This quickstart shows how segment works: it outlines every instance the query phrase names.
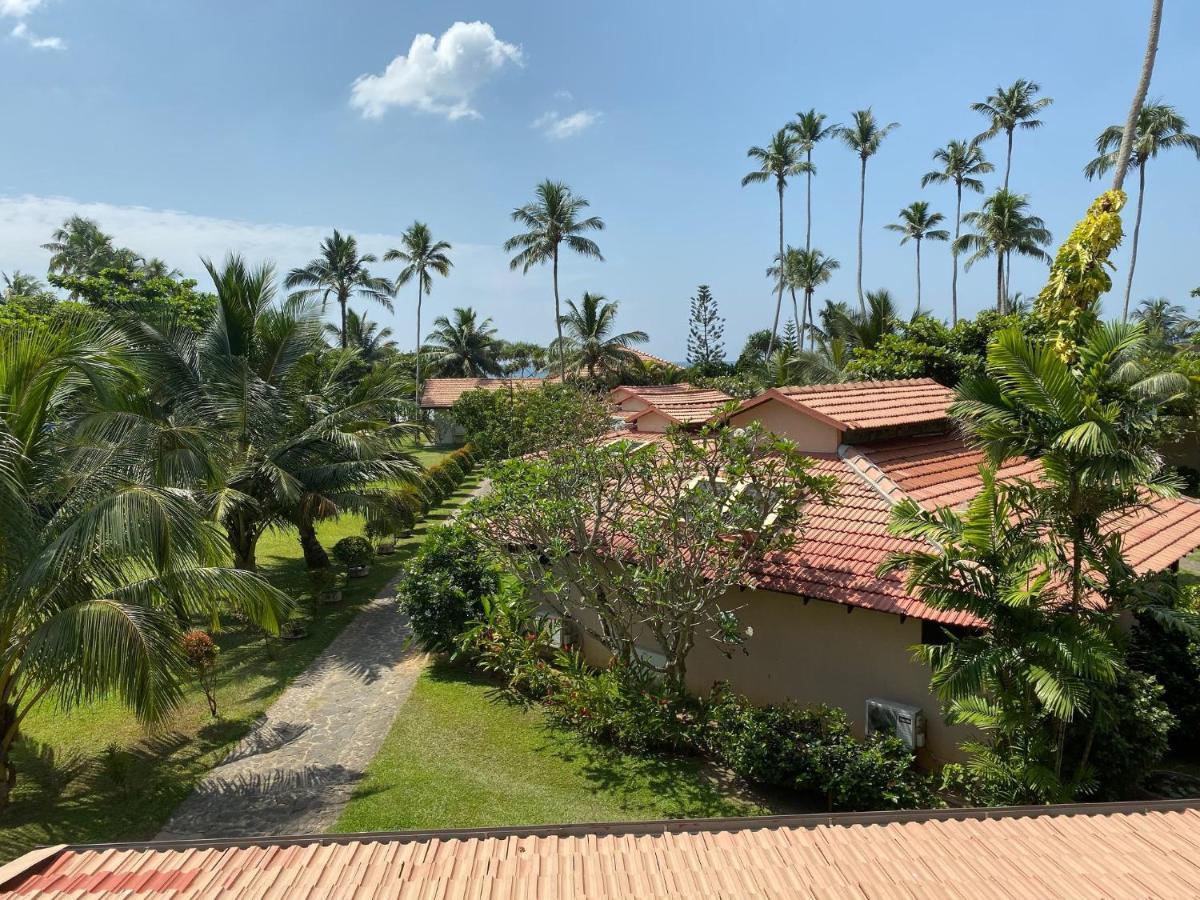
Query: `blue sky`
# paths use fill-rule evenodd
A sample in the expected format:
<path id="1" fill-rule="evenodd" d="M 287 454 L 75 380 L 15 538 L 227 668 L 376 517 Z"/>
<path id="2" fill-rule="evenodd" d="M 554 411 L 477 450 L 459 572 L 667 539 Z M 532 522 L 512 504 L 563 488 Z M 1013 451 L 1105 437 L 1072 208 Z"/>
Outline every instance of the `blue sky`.
<path id="1" fill-rule="evenodd" d="M 606 263 L 565 259 L 561 285 L 567 298 L 589 289 L 621 301 L 623 325 L 648 330 L 654 353 L 683 358 L 689 297 L 707 281 L 725 314 L 731 356 L 750 329 L 768 325 L 774 299 L 764 273 L 775 243 L 775 195 L 767 186 L 740 188 L 747 146 L 763 143 L 798 110 L 815 107 L 839 121 L 870 104 L 882 120 L 902 123 L 869 165 L 864 284 L 889 287 L 907 308 L 914 296 L 913 252 L 882 226 L 916 198 L 952 214 L 952 189 L 919 187 L 933 150 L 951 138 L 973 136 L 985 123 L 968 105 L 1020 76 L 1037 80 L 1054 100 L 1041 130 L 1017 134 L 1012 180 L 1060 240 L 1100 188 L 1080 174 L 1099 129 L 1124 119 L 1142 55 L 1148 2 L 1089 0 L 1008 4 L 728 2 L 579 4 L 277 0 L 0 0 L 0 120 L 7 124 L 0 154 L 0 269 L 44 271 L 48 230 L 73 210 L 94 217 L 120 241 L 198 275 L 200 257 L 235 249 L 287 268 L 305 261 L 331 226 L 355 232 L 379 256 L 415 217 L 455 245 L 456 269 L 433 290 L 431 315 L 469 304 L 493 317 L 505 338 L 546 340 L 553 332 L 549 270 L 511 274 L 500 244 L 515 231 L 508 215 L 545 176 L 568 181 L 609 225 L 599 237 Z M 1178 150 L 1151 163 L 1135 294 L 1183 301 L 1200 280 L 1200 162 Z M 843 264 L 823 298 L 854 298 L 857 159 L 832 141 L 815 152 L 814 243 Z M 1175 104 L 1200 133 L 1200 4 L 1169 1 L 1151 95 Z M 950 251 L 943 245 L 925 249 L 925 303 L 948 316 Z M 963 311 L 973 312 L 994 300 L 994 271 L 984 263 L 959 279 Z M 412 299 L 402 295 L 394 317 L 374 309 L 405 344 L 413 342 Z M 803 243 L 803 186 L 798 180 L 787 197 L 788 241 Z M 1034 293 L 1045 269 L 1014 262 L 1014 289 Z M 1002 165 L 1003 147 L 995 141 L 988 154 Z"/>

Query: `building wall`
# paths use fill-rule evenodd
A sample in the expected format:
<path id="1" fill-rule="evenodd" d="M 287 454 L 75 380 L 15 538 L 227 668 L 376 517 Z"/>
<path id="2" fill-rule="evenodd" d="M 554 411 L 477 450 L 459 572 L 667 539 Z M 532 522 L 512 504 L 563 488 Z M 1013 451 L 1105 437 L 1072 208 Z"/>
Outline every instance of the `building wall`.
<path id="1" fill-rule="evenodd" d="M 840 440 L 840 433 L 836 428 L 812 418 L 777 400 L 769 400 L 761 404 L 731 417 L 730 422 L 734 427 L 756 421 L 769 431 L 792 440 L 805 452 L 836 453 Z"/>
<path id="2" fill-rule="evenodd" d="M 649 404 L 638 396 L 627 396 L 617 404 L 618 408 L 625 412 L 636 412 L 648 408 Z"/>
<path id="3" fill-rule="evenodd" d="M 647 433 L 665 433 L 672 424 L 671 420 L 655 410 L 645 414 L 638 418 L 634 424 L 636 431 Z"/>
<path id="4" fill-rule="evenodd" d="M 858 608 L 853 608 L 814 599 L 807 604 L 799 597 L 766 591 L 748 591 L 731 594 L 727 606 L 737 608 L 740 621 L 754 630 L 744 649 L 728 658 L 701 637 L 688 662 L 688 686 L 697 695 L 706 694 L 717 681 L 728 681 L 735 689 L 761 704 L 787 701 L 826 704 L 844 709 L 858 737 L 865 737 L 865 705 L 868 698 L 880 698 L 920 707 L 926 717 L 927 745 L 918 757 L 924 765 L 933 766 L 963 758 L 957 744 L 971 733 L 966 728 L 946 725 L 929 687 L 930 671 L 912 658 L 911 647 L 921 641 L 921 621 Z M 585 654 L 593 664 L 604 665 L 608 654 L 590 637 L 584 641 Z"/>

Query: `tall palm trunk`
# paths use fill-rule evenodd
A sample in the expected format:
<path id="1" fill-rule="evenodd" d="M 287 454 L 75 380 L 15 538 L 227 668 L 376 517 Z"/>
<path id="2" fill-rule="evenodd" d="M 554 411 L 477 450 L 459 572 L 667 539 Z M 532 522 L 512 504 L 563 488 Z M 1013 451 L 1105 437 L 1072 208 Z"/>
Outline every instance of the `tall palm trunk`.
<path id="1" fill-rule="evenodd" d="M 917 287 L 916 298 L 916 309 L 915 314 L 919 315 L 922 303 L 921 278 L 921 239 L 917 238 L 915 242 L 916 246 L 916 283 Z"/>
<path id="2" fill-rule="evenodd" d="M 558 353 L 560 365 L 560 380 L 565 381 L 565 351 L 563 343 L 562 324 L 560 310 L 560 302 L 558 282 L 558 272 L 559 258 L 558 243 L 554 245 L 553 260 L 553 278 L 555 309 L 555 315 L 558 343 Z"/>
<path id="3" fill-rule="evenodd" d="M 783 269 L 784 265 L 784 230 L 783 221 L 784 213 L 783 208 L 784 186 L 780 180 L 777 185 L 779 204 L 779 245 L 778 262 L 780 273 L 778 281 L 777 298 L 773 323 L 768 349 L 768 359 L 773 353 L 776 341 L 784 287 Z"/>
<path id="4" fill-rule="evenodd" d="M 11 792 L 17 781 L 17 770 L 11 756 L 12 746 L 20 735 L 20 717 L 14 704 L 8 701 L 8 692 L 6 688 L 4 700 L 0 703 L 0 810 L 8 806 Z M 11 673 L 6 687 L 11 688 Z"/>
<path id="5" fill-rule="evenodd" d="M 865 314 L 865 304 L 862 283 L 863 261 L 863 237 L 865 202 L 865 184 L 866 158 L 862 156 L 860 172 L 860 197 L 857 244 L 858 255 L 857 260 L 857 293 L 861 313 Z"/>
<path id="6" fill-rule="evenodd" d="M 805 317 L 808 323 L 809 335 L 809 351 L 815 350 L 815 336 L 816 332 L 815 317 L 813 310 L 812 299 L 814 289 L 806 289 L 806 296 Z"/>
<path id="7" fill-rule="evenodd" d="M 1012 157 L 1013 143 L 1013 128 L 1007 129 L 1007 153 L 1005 175 L 1003 186 L 1004 190 L 1008 191 Z"/>
<path id="8" fill-rule="evenodd" d="M 257 529 L 254 524 L 246 519 L 244 513 L 237 513 L 227 525 L 227 537 L 234 556 L 234 564 L 237 569 L 253 572 L 257 572 L 256 559 L 256 547 L 258 536 Z"/>
<path id="9" fill-rule="evenodd" d="M 811 188 L 812 182 L 811 153 L 811 146 L 806 152 L 806 158 L 809 168 L 806 174 L 807 189 L 806 206 L 806 240 L 805 247 L 806 251 L 811 251 L 811 234 L 812 212 L 811 202 L 812 200 L 812 192 Z"/>
<path id="10" fill-rule="evenodd" d="M 1112 190 L 1122 190 L 1132 151 L 1133 141 L 1139 116 L 1144 105 L 1150 84 L 1158 46 L 1163 4 L 1162 0 L 1154 0 L 1152 7 L 1147 46 L 1139 80 L 1124 130 L 1116 162 Z"/>
<path id="11" fill-rule="evenodd" d="M 299 540 L 307 568 L 311 570 L 330 567 L 330 560 L 317 535 L 312 515 L 307 510 L 302 510 L 296 518 L 296 523 L 299 534 Z"/>
<path id="12" fill-rule="evenodd" d="M 961 217 L 962 181 L 956 181 L 956 224 L 954 236 L 954 245 L 952 245 L 952 325 L 957 325 L 957 288 L 958 266 L 958 249 L 957 245 L 960 237 Z"/>
<path id="13" fill-rule="evenodd" d="M 803 349 L 803 330 L 794 286 L 789 287 L 793 309 L 793 319 L 798 329 L 796 341 L 796 350 L 799 351 Z"/>
<path id="14" fill-rule="evenodd" d="M 1123 321 L 1128 321 L 1129 307 L 1133 280 L 1137 257 L 1139 235 L 1143 209 L 1145 177 L 1145 165 L 1143 161 L 1138 166 L 1138 199 L 1131 248 L 1131 254 L 1123 310 Z"/>
<path id="15" fill-rule="evenodd" d="M 347 347 L 347 305 L 349 292 L 345 289 L 339 289 L 338 294 L 338 299 L 340 310 L 340 345 L 343 350 Z"/>
<path id="16" fill-rule="evenodd" d="M 997 311 L 1002 314 L 1005 313 L 1005 295 L 1004 272 L 1004 252 L 997 252 Z"/>
<path id="17" fill-rule="evenodd" d="M 415 367 L 415 400 L 418 416 L 420 413 L 421 371 L 420 356 L 422 343 L 421 328 L 421 318 L 423 294 L 421 277 L 419 273 L 417 277 L 418 287 L 418 299 L 416 311 L 416 344 Z"/>
<path id="18" fill-rule="evenodd" d="M 807 290 L 805 292 L 805 302 L 801 314 L 801 319 L 800 328 L 798 336 L 798 350 L 803 352 L 805 334 L 808 329 L 809 314 L 810 296 Z"/>

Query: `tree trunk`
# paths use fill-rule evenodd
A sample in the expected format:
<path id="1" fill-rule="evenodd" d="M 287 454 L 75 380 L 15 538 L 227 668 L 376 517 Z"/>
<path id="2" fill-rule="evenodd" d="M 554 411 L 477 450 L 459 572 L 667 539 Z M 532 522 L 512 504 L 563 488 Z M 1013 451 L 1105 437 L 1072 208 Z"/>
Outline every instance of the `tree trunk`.
<path id="1" fill-rule="evenodd" d="M 866 311 L 862 283 L 863 261 L 863 237 L 865 202 L 865 184 L 866 158 L 862 156 L 860 174 L 860 199 L 857 244 L 858 255 L 857 262 L 857 294 L 861 313 L 865 315 Z"/>
<path id="2" fill-rule="evenodd" d="M 780 273 L 778 278 L 777 301 L 770 340 L 767 355 L 769 359 L 773 353 L 776 341 L 783 294 L 784 276 L 784 243 L 783 210 L 784 185 L 782 181 L 778 181 L 777 186 L 779 202 L 779 245 L 778 264 Z"/>
<path id="3" fill-rule="evenodd" d="M 330 567 L 330 559 L 318 538 L 313 521 L 309 515 L 302 512 L 297 518 L 296 524 L 299 532 L 299 540 L 307 568 L 311 570 Z"/>
<path id="4" fill-rule="evenodd" d="M 958 320 L 957 311 L 957 287 L 958 265 L 958 243 L 960 236 L 962 186 L 961 182 L 956 182 L 957 188 L 956 217 L 956 225 L 954 239 L 955 243 L 952 247 L 952 262 L 953 266 L 952 281 L 952 325 L 956 325 Z"/>
<path id="5" fill-rule="evenodd" d="M 341 325 L 340 330 L 340 344 L 342 349 L 347 348 L 347 333 L 346 316 L 348 297 L 348 291 L 343 290 L 339 290 L 338 295 Z"/>
<path id="6" fill-rule="evenodd" d="M 559 260 L 558 245 L 555 244 L 553 255 L 553 280 L 555 307 L 555 315 L 558 344 L 558 353 L 560 365 L 560 379 L 565 382 L 565 351 L 563 342 L 558 281 L 558 268 Z"/>
<path id="7" fill-rule="evenodd" d="M 1138 199 L 1131 248 L 1131 254 L 1124 301 L 1123 314 L 1123 322 L 1128 320 L 1130 300 L 1136 262 L 1141 221 L 1143 210 L 1145 175 L 1145 161 L 1138 164 Z"/>
<path id="8" fill-rule="evenodd" d="M 921 239 L 917 237 L 916 242 L 916 283 L 917 287 L 916 298 L 916 305 L 915 316 L 920 314 L 922 300 L 921 283 Z"/>
<path id="9" fill-rule="evenodd" d="M 257 535 L 253 528 L 246 523 L 239 517 L 227 528 L 227 535 L 234 557 L 234 564 L 237 569 L 253 572 L 257 572 L 256 561 L 256 551 Z"/>
<path id="10" fill-rule="evenodd" d="M 422 290 L 421 276 L 419 272 L 417 276 L 418 286 L 418 299 L 416 313 L 416 347 L 415 370 L 415 396 L 417 408 L 417 415 L 420 416 L 420 404 L 421 376 L 420 355 L 422 343 L 421 328 Z"/>
<path id="11" fill-rule="evenodd" d="M 1163 5 L 1162 0 L 1153 0 L 1147 46 L 1139 80 L 1124 129 L 1117 157 L 1112 188 L 1117 191 L 1122 189 L 1130 159 L 1136 126 L 1148 92 L 1157 52 Z"/>
<path id="12" fill-rule="evenodd" d="M 814 292 L 811 288 L 806 291 L 806 309 L 805 314 L 808 322 L 809 336 L 809 348 L 810 352 L 815 350 L 815 336 L 816 332 L 815 321 L 815 316 L 812 303 L 812 296 Z"/>
<path id="13" fill-rule="evenodd" d="M 811 205 L 812 196 L 811 185 L 812 181 L 811 160 L 811 146 L 806 153 L 806 160 L 809 165 L 809 170 L 806 174 L 807 184 L 806 213 L 806 241 L 805 245 L 806 251 L 811 251 L 811 224 L 812 220 Z"/>
<path id="14" fill-rule="evenodd" d="M 799 351 L 803 349 L 803 332 L 801 323 L 800 314 L 794 287 L 790 287 L 790 292 L 793 309 L 793 320 L 798 330 L 796 341 L 796 350 Z"/>
<path id="15" fill-rule="evenodd" d="M 808 329 L 810 301 L 810 293 L 806 288 L 805 293 L 805 303 L 801 315 L 800 329 L 798 337 L 798 350 L 803 351 L 805 334 Z"/>
<path id="16" fill-rule="evenodd" d="M 1013 128 L 1007 129 L 1007 153 L 1005 175 L 1003 187 L 1006 192 L 1009 187 L 1009 178 L 1010 174 L 1013 144 Z"/>
<path id="17" fill-rule="evenodd" d="M 17 771 L 12 759 L 11 750 L 19 734 L 19 723 L 16 709 L 11 703 L 5 702 L 0 709 L 0 811 L 8 806 L 11 792 L 17 781 Z"/>
<path id="18" fill-rule="evenodd" d="M 1004 275 L 1004 254 L 1001 252 L 997 252 L 997 311 L 1002 314 L 1005 312 Z"/>

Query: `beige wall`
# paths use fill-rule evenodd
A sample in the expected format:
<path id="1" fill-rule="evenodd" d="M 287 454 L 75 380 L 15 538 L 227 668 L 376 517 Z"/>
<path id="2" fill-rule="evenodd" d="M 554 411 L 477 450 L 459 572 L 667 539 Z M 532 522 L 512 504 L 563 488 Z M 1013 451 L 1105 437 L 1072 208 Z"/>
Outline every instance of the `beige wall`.
<path id="1" fill-rule="evenodd" d="M 800 597 L 765 591 L 749 591 L 732 594 L 727 607 L 738 608 L 739 619 L 754 630 L 744 649 L 727 658 L 702 638 L 689 659 L 688 682 L 693 693 L 704 694 L 718 681 L 725 681 L 758 703 L 792 702 L 826 704 L 844 709 L 858 735 L 863 737 L 866 699 L 881 698 L 921 707 L 927 721 L 927 746 L 919 757 L 924 765 L 934 765 L 963 758 L 956 745 L 970 733 L 964 728 L 945 725 L 936 699 L 929 691 L 929 670 L 912 659 L 911 647 L 921 641 L 921 621 L 863 609 L 857 609 L 813 599 L 806 605 Z M 585 642 L 585 654 L 594 664 L 605 664 L 605 651 L 590 639 Z"/>
<path id="2" fill-rule="evenodd" d="M 637 431 L 647 433 L 665 433 L 673 423 L 667 417 L 656 411 L 647 413 L 638 418 L 634 424 Z"/>
<path id="3" fill-rule="evenodd" d="M 805 452 L 836 453 L 840 439 L 840 433 L 836 428 L 812 418 L 778 400 L 772 399 L 731 417 L 731 424 L 737 426 L 756 421 L 769 431 L 792 440 Z"/>
<path id="4" fill-rule="evenodd" d="M 627 396 L 617 404 L 619 409 L 625 412 L 636 412 L 648 408 L 649 404 L 637 396 Z"/>

